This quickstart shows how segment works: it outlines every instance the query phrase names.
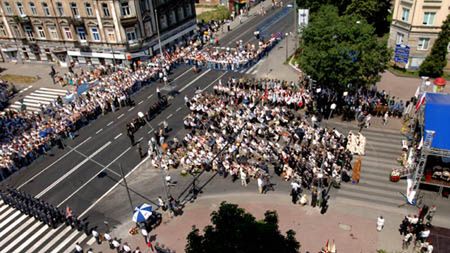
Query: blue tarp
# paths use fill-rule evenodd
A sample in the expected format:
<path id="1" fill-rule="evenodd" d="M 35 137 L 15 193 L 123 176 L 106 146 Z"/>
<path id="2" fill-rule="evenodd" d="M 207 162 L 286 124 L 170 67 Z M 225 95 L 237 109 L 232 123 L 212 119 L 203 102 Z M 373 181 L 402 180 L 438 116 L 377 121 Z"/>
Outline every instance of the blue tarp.
<path id="1" fill-rule="evenodd" d="M 431 130 L 435 131 L 435 135 L 432 141 L 432 148 L 446 150 L 450 150 L 450 94 L 432 93 L 427 93 L 425 99 L 425 112 L 424 122 L 425 130 Z"/>

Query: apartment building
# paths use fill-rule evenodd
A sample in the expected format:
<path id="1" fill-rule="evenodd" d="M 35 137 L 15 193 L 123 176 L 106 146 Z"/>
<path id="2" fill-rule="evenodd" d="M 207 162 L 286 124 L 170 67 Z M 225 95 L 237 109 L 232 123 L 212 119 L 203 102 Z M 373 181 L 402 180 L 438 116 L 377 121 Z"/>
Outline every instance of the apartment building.
<path id="1" fill-rule="evenodd" d="M 395 48 L 399 44 L 410 46 L 409 62 L 404 66 L 409 69 L 417 69 L 430 52 L 435 40 L 436 40 L 441 29 L 442 24 L 450 13 L 450 0 L 395 0 L 394 3 L 393 17 L 388 44 L 391 48 Z M 450 52 L 450 44 L 447 51 Z M 446 66 L 450 66 L 450 63 Z M 448 54 L 448 59 L 450 58 Z"/>
<path id="2" fill-rule="evenodd" d="M 82 64 L 90 63 L 95 64 L 102 64 L 114 62 L 128 62 L 149 57 L 159 50 L 157 31 L 159 27 L 162 45 L 177 43 L 180 39 L 193 33 L 196 27 L 195 0 L 42 0 L 38 1 L 30 0 L 0 0 L 0 46 L 3 57 L 6 61 L 59 63 L 63 66 L 72 61 Z"/>

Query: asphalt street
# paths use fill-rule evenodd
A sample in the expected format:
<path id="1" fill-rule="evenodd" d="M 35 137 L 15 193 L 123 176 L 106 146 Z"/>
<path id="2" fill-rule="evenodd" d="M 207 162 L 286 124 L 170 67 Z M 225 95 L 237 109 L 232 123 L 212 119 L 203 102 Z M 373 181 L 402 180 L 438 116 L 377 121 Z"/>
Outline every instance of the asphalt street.
<path id="1" fill-rule="evenodd" d="M 56 206 L 62 207 L 69 206 L 73 209 L 75 214 L 85 217 L 91 216 L 90 211 L 108 192 L 121 178 L 121 167 L 126 175 L 139 166 L 141 160 L 136 146 L 132 146 L 126 134 L 125 124 L 137 117 L 137 113 L 147 111 L 150 105 L 157 101 L 155 91 L 157 86 L 162 87 L 161 83 L 153 83 L 137 92 L 132 98 L 136 105 L 132 107 L 126 107 L 100 117 L 81 129 L 78 136 L 73 140 L 65 139 L 65 150 L 53 148 L 49 154 L 38 159 L 28 167 L 22 169 L 2 183 L 2 187 L 7 185 L 21 189 Z M 179 132 L 183 127 L 183 118 L 189 112 L 184 103 L 184 96 L 192 97 L 197 87 L 201 89 L 212 89 L 212 85 L 220 79 L 225 80 L 233 76 L 238 77 L 245 74 L 245 70 L 240 73 L 211 70 L 204 70 L 196 75 L 189 66 L 182 65 L 173 70 L 170 79 L 171 85 L 180 92 L 170 102 L 169 107 L 150 121 L 151 127 L 147 126 L 140 129 L 135 135 L 135 140 L 141 140 L 143 150 L 147 150 L 147 141 L 153 136 L 152 130 L 157 128 L 162 121 L 166 120 L 174 133 Z M 241 40 L 245 43 L 256 43 L 253 32 L 258 29 L 262 29 L 264 34 L 269 34 L 278 32 L 285 33 L 293 30 L 293 9 L 275 9 L 268 11 L 266 16 L 251 16 L 241 25 L 224 36 L 220 42 L 220 46 L 234 46 L 235 40 Z"/>

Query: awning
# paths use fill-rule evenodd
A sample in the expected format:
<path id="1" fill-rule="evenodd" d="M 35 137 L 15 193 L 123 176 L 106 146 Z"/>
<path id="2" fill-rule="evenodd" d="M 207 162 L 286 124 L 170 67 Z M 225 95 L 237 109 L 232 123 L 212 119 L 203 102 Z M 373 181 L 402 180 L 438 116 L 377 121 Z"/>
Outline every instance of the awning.
<path id="1" fill-rule="evenodd" d="M 450 150 L 450 133 L 449 129 L 450 123 L 450 94 L 434 93 L 426 93 L 425 102 L 425 109 L 424 126 L 425 130 L 431 130 L 435 132 L 431 147 L 436 149 L 445 150 Z"/>
<path id="2" fill-rule="evenodd" d="M 446 84 L 446 80 L 444 78 L 440 77 L 439 77 L 434 80 L 434 84 L 438 86 L 445 86 Z"/>

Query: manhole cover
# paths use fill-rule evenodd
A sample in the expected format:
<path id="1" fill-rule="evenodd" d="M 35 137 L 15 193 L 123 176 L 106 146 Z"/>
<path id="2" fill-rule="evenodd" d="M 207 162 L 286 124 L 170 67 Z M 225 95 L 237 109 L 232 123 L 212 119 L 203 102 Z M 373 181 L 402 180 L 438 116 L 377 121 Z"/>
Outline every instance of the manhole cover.
<path id="1" fill-rule="evenodd" d="M 338 225 L 340 229 L 347 231 L 350 231 L 352 229 L 351 225 L 339 223 L 339 225 Z"/>

